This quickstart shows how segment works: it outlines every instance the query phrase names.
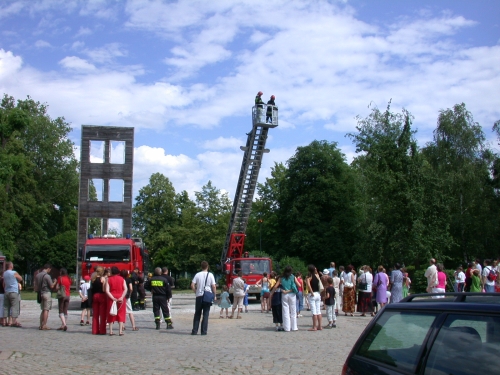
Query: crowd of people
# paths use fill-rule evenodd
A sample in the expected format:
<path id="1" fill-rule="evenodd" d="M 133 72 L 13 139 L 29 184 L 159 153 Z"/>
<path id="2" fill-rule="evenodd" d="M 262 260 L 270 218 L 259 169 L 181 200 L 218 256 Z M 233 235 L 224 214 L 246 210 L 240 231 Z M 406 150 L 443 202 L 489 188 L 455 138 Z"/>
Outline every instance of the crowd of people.
<path id="1" fill-rule="evenodd" d="M 261 313 L 271 312 L 276 331 L 298 331 L 297 321 L 305 306 L 312 316 L 312 326 L 308 331 L 315 331 L 337 327 L 337 317 L 340 312 L 353 317 L 356 311 L 362 316 L 373 315 L 387 303 L 396 303 L 408 295 L 411 287 L 411 280 L 406 269 L 397 263 L 388 271 L 380 264 L 374 273 L 370 266 L 364 265 L 357 269 L 353 265 L 336 267 L 333 262 L 321 272 L 313 265 L 308 265 L 306 278 L 299 272 L 293 273 L 292 267 L 286 266 L 280 275 L 275 272 L 265 273 L 257 284 L 261 287 Z M 114 336 L 114 322 L 118 323 L 118 336 L 124 336 L 127 313 L 133 330 L 137 332 L 133 311 L 145 308 L 145 289 L 151 291 L 155 325 L 158 330 L 163 319 L 167 329 L 173 329 L 171 310 L 173 280 L 169 275 L 168 268 L 156 268 L 147 282 L 137 269 L 131 272 L 113 267 L 106 269 L 97 266 L 91 276 L 84 277 L 80 283 L 81 314 L 80 325 L 92 325 L 91 334 Z M 58 278 L 51 279 L 51 265 L 47 263 L 35 277 L 34 284 L 41 310 L 39 330 L 51 330 L 47 323 L 52 304 L 52 292 L 57 290 L 58 311 L 61 324 L 58 330 L 67 331 L 68 311 L 72 281 L 66 269 L 60 269 Z M 458 266 L 451 281 L 455 292 L 500 292 L 500 269 L 499 260 L 486 259 L 482 262 L 477 258 L 465 268 Z M 195 275 L 191 283 L 191 288 L 196 296 L 192 335 L 198 334 L 201 321 L 201 334 L 206 335 L 208 331 L 208 320 L 211 304 L 217 301 L 215 276 L 209 271 L 208 263 L 204 261 L 201 265 L 202 270 Z M 7 262 L 5 271 L 0 271 L 0 310 L 0 326 L 23 327 L 18 320 L 20 309 L 20 291 L 22 287 L 22 278 L 14 269 L 12 262 Z M 220 318 L 241 319 L 244 311 L 248 312 L 248 286 L 240 271 L 232 283 L 233 297 L 232 302 L 227 287 L 223 286 L 220 298 Z M 427 291 L 434 298 L 443 298 L 448 283 L 443 264 L 431 258 L 424 274 L 427 282 Z M 213 301 L 207 302 L 203 299 L 206 293 L 213 294 Z M 327 325 L 323 326 L 322 321 L 323 317 L 322 310 L 326 310 Z M 90 322 L 91 308 L 93 312 Z"/>

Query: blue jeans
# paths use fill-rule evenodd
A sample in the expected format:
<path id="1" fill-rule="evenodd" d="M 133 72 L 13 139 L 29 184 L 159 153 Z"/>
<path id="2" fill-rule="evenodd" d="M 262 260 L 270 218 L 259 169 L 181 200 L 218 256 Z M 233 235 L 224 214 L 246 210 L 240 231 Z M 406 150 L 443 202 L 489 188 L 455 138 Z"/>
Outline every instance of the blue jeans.
<path id="1" fill-rule="evenodd" d="M 489 285 L 485 284 L 484 288 L 486 293 L 494 293 L 495 291 L 495 285 Z"/>
<path id="2" fill-rule="evenodd" d="M 303 308 L 303 292 L 298 292 L 296 296 L 296 309 L 298 315 Z"/>

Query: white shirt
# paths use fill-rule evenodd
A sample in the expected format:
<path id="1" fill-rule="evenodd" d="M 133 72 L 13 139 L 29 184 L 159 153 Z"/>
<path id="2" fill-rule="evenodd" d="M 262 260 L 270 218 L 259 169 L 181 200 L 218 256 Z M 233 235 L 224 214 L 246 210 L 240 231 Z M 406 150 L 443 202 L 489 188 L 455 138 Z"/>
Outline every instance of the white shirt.
<path id="1" fill-rule="evenodd" d="M 488 280 L 488 276 L 492 267 L 490 266 L 486 266 L 483 270 L 482 276 L 483 276 L 485 281 L 485 285 L 493 286 L 495 283 L 495 281 L 492 281 Z"/>
<path id="2" fill-rule="evenodd" d="M 456 279 L 456 283 L 465 283 L 465 273 L 461 271 L 457 274 Z"/>
<path id="3" fill-rule="evenodd" d="M 437 269 L 435 265 L 433 264 L 427 268 L 427 269 L 424 275 L 427 278 L 428 282 L 428 287 L 434 287 L 436 286 L 438 282 L 437 277 Z"/>
<path id="4" fill-rule="evenodd" d="M 197 273 L 194 277 L 192 281 L 196 286 L 196 290 L 195 294 L 197 298 L 198 297 L 203 296 L 205 288 L 205 279 L 206 281 L 207 291 L 213 291 L 211 286 L 215 285 L 215 279 L 212 273 L 211 273 L 207 271 L 202 271 Z M 208 274 L 208 279 L 207 276 L 207 272 Z"/>
<path id="5" fill-rule="evenodd" d="M 366 282 L 367 284 L 367 289 L 365 290 L 360 290 L 360 292 L 371 292 L 372 290 L 373 279 L 373 275 L 369 272 L 365 272 L 359 277 L 359 281 L 362 282 Z"/>

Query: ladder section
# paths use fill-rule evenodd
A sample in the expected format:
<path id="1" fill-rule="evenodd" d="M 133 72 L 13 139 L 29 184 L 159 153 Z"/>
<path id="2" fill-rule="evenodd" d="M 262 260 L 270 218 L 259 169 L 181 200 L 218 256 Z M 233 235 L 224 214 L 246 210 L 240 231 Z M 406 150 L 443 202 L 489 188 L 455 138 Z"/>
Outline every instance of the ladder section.
<path id="1" fill-rule="evenodd" d="M 241 257 L 243 248 L 242 242 L 244 239 L 258 178 L 262 163 L 263 154 L 270 152 L 265 147 L 269 128 L 273 128 L 277 126 L 277 114 L 273 113 L 273 121 L 269 123 L 264 122 L 262 111 L 265 115 L 265 110 L 254 107 L 252 112 L 253 124 L 252 130 L 248 135 L 246 146 L 240 147 L 244 154 L 232 208 L 231 216 L 221 260 L 222 264 L 228 258 Z M 233 234 L 239 234 L 238 238 L 233 240 L 241 244 L 231 250 L 231 239 Z"/>

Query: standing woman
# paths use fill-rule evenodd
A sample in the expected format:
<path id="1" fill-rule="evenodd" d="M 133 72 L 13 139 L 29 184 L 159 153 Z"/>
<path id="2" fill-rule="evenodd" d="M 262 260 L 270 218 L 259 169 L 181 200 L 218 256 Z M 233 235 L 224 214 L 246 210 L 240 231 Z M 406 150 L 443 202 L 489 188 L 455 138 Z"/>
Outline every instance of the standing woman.
<path id="1" fill-rule="evenodd" d="M 120 271 L 120 274 L 125 281 L 126 282 L 126 286 L 127 292 L 125 296 L 126 312 L 126 314 L 128 314 L 130 321 L 132 325 L 132 331 L 136 331 L 140 330 L 136 327 L 135 323 L 135 319 L 133 314 L 133 310 L 130 297 L 133 291 L 133 280 L 129 275 L 128 270 L 124 269 Z M 124 324 L 123 330 L 125 330 L 125 326 Z"/>
<path id="2" fill-rule="evenodd" d="M 391 276 L 390 280 L 391 286 L 391 300 L 390 298 L 391 303 L 396 303 L 400 301 L 403 297 L 403 284 L 404 276 L 400 269 L 401 269 L 401 265 L 397 262 L 394 266 L 395 269 L 391 272 Z"/>
<path id="3" fill-rule="evenodd" d="M 6 322 L 4 316 L 4 311 L 3 307 L 4 303 L 4 297 L 5 291 L 3 283 L 3 271 L 4 270 L 0 269 L 0 325 L 4 327 L 6 326 Z"/>
<path id="4" fill-rule="evenodd" d="M 437 270 L 437 283 L 436 287 L 432 289 L 433 294 L 434 293 L 445 293 L 446 283 L 447 285 L 446 279 L 446 275 L 443 271 L 444 267 L 442 263 L 438 263 L 436 266 Z M 431 297 L 433 298 L 443 298 L 446 296 L 442 295 L 438 295 L 436 296 Z"/>
<path id="5" fill-rule="evenodd" d="M 336 316 L 338 316 L 338 312 L 341 305 L 340 286 L 340 279 L 338 276 L 338 271 L 334 269 L 333 274 L 333 286 L 335 290 L 335 312 Z"/>
<path id="6" fill-rule="evenodd" d="M 266 272 L 264 272 L 263 275 L 262 279 L 259 280 L 256 284 L 256 286 L 261 286 L 261 313 L 268 312 L 269 312 L 270 308 L 269 300 L 270 296 L 270 288 L 269 284 L 270 284 L 268 276 Z"/>
<path id="7" fill-rule="evenodd" d="M 302 274 L 299 272 L 296 273 L 296 278 L 300 286 L 298 288 L 298 292 L 296 296 L 296 309 L 297 317 L 301 317 L 303 316 L 299 313 L 303 310 L 303 295 L 304 287 L 303 289 L 304 282 L 302 278 Z"/>
<path id="8" fill-rule="evenodd" d="M 387 289 L 389 285 L 389 279 L 387 275 L 384 271 L 384 267 L 381 265 L 379 265 L 377 271 L 379 272 L 375 276 L 373 283 L 377 291 L 376 296 L 376 301 L 378 305 L 379 303 L 381 308 L 387 304 Z"/>
<path id="9" fill-rule="evenodd" d="M 343 303 L 342 310 L 345 314 L 346 317 L 349 312 L 350 316 L 354 316 L 355 306 L 355 284 L 356 280 L 355 275 L 352 271 L 355 270 L 352 265 L 347 266 L 342 280 L 344 288 L 343 289 Z"/>
<path id="10" fill-rule="evenodd" d="M 127 292 L 125 280 L 121 277 L 119 269 L 114 265 L 111 269 L 111 275 L 107 281 L 105 290 L 108 297 L 107 310 L 109 312 L 114 301 L 117 303 L 117 315 L 113 316 L 108 313 L 108 320 L 110 332 L 109 335 L 112 336 L 114 335 L 113 330 L 113 323 L 117 321 L 119 324 L 119 336 L 124 336 L 123 327 L 126 319 L 126 315 L 125 296 Z"/>
<path id="11" fill-rule="evenodd" d="M 66 269 L 61 267 L 60 271 L 60 275 L 57 280 L 56 289 L 58 290 L 63 286 L 65 290 L 65 296 L 58 299 L 59 316 L 61 320 L 62 325 L 57 329 L 60 330 L 66 331 L 67 327 L 66 323 L 68 316 L 68 309 L 70 298 L 71 279 L 69 277 Z"/>
<path id="12" fill-rule="evenodd" d="M 298 289 L 299 284 L 295 277 L 292 273 L 292 267 L 288 265 L 284 269 L 283 273 L 280 279 L 276 283 L 275 287 L 279 287 L 281 284 L 282 290 L 282 303 L 283 325 L 285 331 L 298 331 L 297 325 L 296 306 L 296 296 Z"/>
<path id="13" fill-rule="evenodd" d="M 92 300 L 93 317 L 92 318 L 92 334 L 97 335 L 106 335 L 106 330 L 107 312 L 109 311 L 107 307 L 107 300 L 105 292 L 106 278 L 102 275 L 104 275 L 104 267 L 97 267 L 95 272 L 92 276 L 91 282 Z"/>
<path id="14" fill-rule="evenodd" d="M 310 331 L 322 330 L 321 319 L 322 317 L 320 307 L 321 298 L 319 290 L 320 277 L 315 266 L 311 264 L 308 267 L 308 275 L 306 279 L 306 284 L 308 292 L 308 299 L 312 314 L 312 319 L 313 325 Z"/>
<path id="15" fill-rule="evenodd" d="M 361 316 L 366 316 L 366 312 L 370 312 L 372 317 L 374 316 L 372 303 L 371 301 L 372 291 L 373 277 L 371 273 L 371 268 L 368 266 L 364 266 L 363 270 L 364 270 L 363 274 L 358 278 L 359 288 L 358 303 L 358 312 L 362 312 Z"/>

